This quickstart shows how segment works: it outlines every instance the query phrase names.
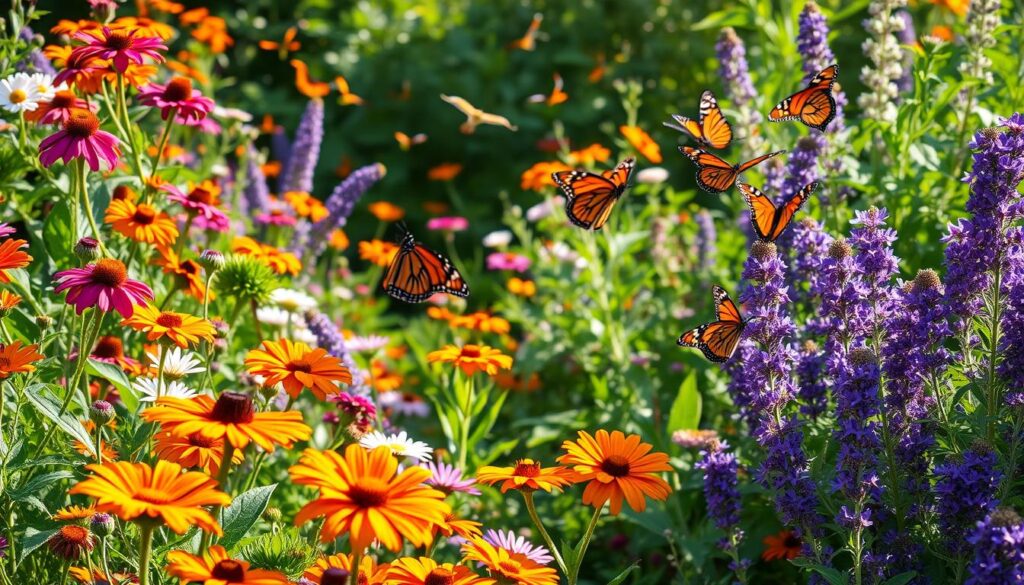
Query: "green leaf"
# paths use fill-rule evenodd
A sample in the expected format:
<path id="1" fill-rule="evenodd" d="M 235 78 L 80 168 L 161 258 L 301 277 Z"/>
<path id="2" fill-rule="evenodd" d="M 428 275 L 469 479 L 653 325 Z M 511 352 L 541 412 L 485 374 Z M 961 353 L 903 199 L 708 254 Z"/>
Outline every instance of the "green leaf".
<path id="1" fill-rule="evenodd" d="M 639 568 L 639 562 L 637 561 L 632 564 L 610 581 L 609 581 L 607 585 L 619 585 L 632 573 Z"/>
<path id="2" fill-rule="evenodd" d="M 917 571 L 908 571 L 894 576 L 884 581 L 882 585 L 905 585 L 910 582 L 913 578 L 917 576 Z"/>
<path id="3" fill-rule="evenodd" d="M 21 555 L 22 559 L 41 546 L 45 544 L 47 540 L 57 532 L 57 529 L 50 529 L 41 531 L 31 527 L 26 529 L 25 536 L 21 541 Z"/>
<path id="4" fill-rule="evenodd" d="M 128 378 L 123 369 L 113 364 L 103 362 L 89 357 L 86 367 L 87 372 L 91 375 L 105 379 L 109 382 L 117 389 L 126 409 L 130 412 L 136 412 L 138 408 L 139 399 Z"/>
<path id="5" fill-rule="evenodd" d="M 241 540 L 252 526 L 257 522 L 265 510 L 277 484 L 257 487 L 238 495 L 224 511 L 221 524 L 225 535 L 220 539 L 219 544 L 229 550 Z"/>
<path id="6" fill-rule="evenodd" d="M 33 384 L 25 389 L 24 394 L 30 403 L 44 416 L 56 424 L 62 430 L 75 439 L 83 443 L 91 455 L 95 456 L 93 441 L 79 420 L 67 412 L 60 416 L 60 404 L 45 393 L 48 386 L 44 384 Z"/>
<path id="7" fill-rule="evenodd" d="M 38 496 L 41 491 L 56 482 L 73 477 L 71 472 L 62 470 L 35 476 L 25 483 L 7 494 L 13 501 L 23 501 L 32 496 Z"/>
<path id="8" fill-rule="evenodd" d="M 668 431 L 695 429 L 699 426 L 702 408 L 702 398 L 697 386 L 696 372 L 691 370 L 681 385 L 669 413 Z"/>
<path id="9" fill-rule="evenodd" d="M 806 569 L 809 569 L 816 572 L 832 585 L 848 585 L 849 582 L 848 575 L 833 568 L 819 564 L 808 558 L 804 557 L 798 557 L 789 561 L 793 565 Z"/>
<path id="10" fill-rule="evenodd" d="M 46 217 L 43 228 L 43 243 L 55 266 L 67 266 L 76 265 L 71 245 L 79 239 L 72 234 L 71 212 L 66 202 L 62 200 L 55 204 Z"/>

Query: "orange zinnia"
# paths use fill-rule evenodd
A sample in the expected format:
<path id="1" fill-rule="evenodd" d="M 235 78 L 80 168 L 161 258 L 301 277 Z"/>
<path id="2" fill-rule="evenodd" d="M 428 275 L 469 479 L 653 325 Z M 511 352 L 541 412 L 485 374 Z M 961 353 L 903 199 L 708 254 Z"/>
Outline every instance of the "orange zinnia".
<path id="1" fill-rule="evenodd" d="M 6 290 L 0 290 L 0 317 L 6 316 L 12 310 L 23 301 L 21 296 L 10 292 Z"/>
<path id="2" fill-rule="evenodd" d="M 558 489 L 573 484 L 573 473 L 569 470 L 560 466 L 554 467 L 542 468 L 539 462 L 527 458 L 517 460 L 514 467 L 482 466 L 477 473 L 477 480 L 486 485 L 493 485 L 500 482 L 502 494 L 512 489 L 528 492 L 543 490 L 550 493 L 554 489 Z"/>
<path id="3" fill-rule="evenodd" d="M 498 373 L 499 369 L 506 370 L 512 368 L 513 358 L 503 354 L 498 350 L 486 345 L 467 344 L 461 347 L 450 344 L 439 350 L 427 354 L 427 360 L 432 363 L 437 362 L 451 363 L 462 370 L 467 375 L 472 375 L 481 370 L 488 375 L 493 376 Z"/>
<path id="4" fill-rule="evenodd" d="M 303 577 L 317 585 L 320 585 L 324 572 L 330 569 L 340 569 L 348 572 L 352 571 L 352 559 L 350 555 L 342 553 L 320 558 L 304 572 Z M 360 561 L 357 578 L 360 585 L 385 585 L 389 583 L 386 579 L 391 565 L 386 563 L 379 564 L 372 556 L 363 556 Z"/>
<path id="5" fill-rule="evenodd" d="M 785 559 L 793 559 L 801 556 L 803 548 L 803 544 L 800 538 L 791 530 L 783 530 L 776 534 L 766 536 L 762 539 L 766 549 L 762 553 L 762 558 L 767 561 L 771 561 Z"/>
<path id="6" fill-rule="evenodd" d="M 0 343 L 0 379 L 5 379 L 13 374 L 22 373 L 28 373 L 35 370 L 33 363 L 46 357 L 37 352 L 38 345 L 24 345 L 19 339 L 10 344 L 4 344 Z"/>
<path id="7" fill-rule="evenodd" d="M 445 516 L 444 520 L 440 523 L 435 525 L 434 529 L 435 533 L 439 531 L 446 537 L 451 537 L 455 535 L 465 539 L 479 538 L 482 537 L 482 523 L 457 517 L 456 515 L 450 513 Z"/>
<path id="8" fill-rule="evenodd" d="M 481 577 L 462 565 L 454 565 L 450 563 L 440 564 L 427 557 L 413 558 L 409 557 L 399 559 L 392 564 L 387 576 L 389 585 L 433 585 L 437 584 L 454 585 L 490 585 L 496 582 L 492 579 Z"/>
<path id="9" fill-rule="evenodd" d="M 234 40 L 227 32 L 226 22 L 223 18 L 214 16 L 208 16 L 203 18 L 199 27 L 192 31 L 192 37 L 208 46 L 211 52 L 215 54 L 223 53 L 228 47 L 234 45 Z"/>
<path id="10" fill-rule="evenodd" d="M 383 392 L 394 391 L 401 387 L 404 381 L 402 375 L 389 369 L 383 361 L 374 359 L 371 363 L 370 371 L 373 387 L 379 392 Z"/>
<path id="11" fill-rule="evenodd" d="M 398 246 L 390 242 L 375 239 L 373 240 L 359 242 L 358 247 L 359 255 L 361 259 L 369 261 L 378 266 L 385 267 L 389 265 L 397 254 L 399 250 Z"/>
<path id="12" fill-rule="evenodd" d="M 283 198 L 295 211 L 298 216 L 308 218 L 313 222 L 317 222 L 325 218 L 329 213 L 326 207 L 322 202 L 306 192 L 300 191 L 289 191 L 284 193 Z"/>
<path id="13" fill-rule="evenodd" d="M 368 205 L 367 208 L 374 217 L 381 221 L 391 222 L 400 220 L 404 217 L 405 213 L 402 208 L 387 201 L 378 201 Z"/>
<path id="14" fill-rule="evenodd" d="M 127 200 L 112 200 L 106 211 L 104 221 L 112 226 L 114 230 L 135 241 L 162 246 L 169 246 L 177 239 L 179 232 L 174 220 L 167 214 L 158 210 L 146 203 L 137 203 Z"/>
<path id="15" fill-rule="evenodd" d="M 175 285 L 183 290 L 190 296 L 202 302 L 207 292 L 202 267 L 194 260 L 181 258 L 173 249 L 166 247 L 157 248 L 161 257 L 154 260 L 153 264 L 161 267 L 163 272 L 175 276 Z M 209 293 L 209 300 L 215 300 L 215 295 L 212 289 Z"/>
<path id="16" fill-rule="evenodd" d="M 463 166 L 457 163 L 444 163 L 429 169 L 427 175 L 429 180 L 438 181 L 449 181 L 453 179 L 461 173 Z"/>
<path id="17" fill-rule="evenodd" d="M 649 160 L 652 164 L 660 164 L 663 160 L 662 154 L 658 145 L 644 130 L 637 126 L 628 126 L 624 125 L 619 128 L 621 133 L 635 150 Z"/>
<path id="18" fill-rule="evenodd" d="M 598 162 L 605 162 L 611 157 L 611 151 L 600 144 L 596 143 L 585 148 L 570 152 L 568 157 L 571 163 L 578 165 L 589 167 Z"/>
<path id="19" fill-rule="evenodd" d="M 144 16 L 124 16 L 116 19 L 108 25 L 112 30 L 117 29 L 128 31 L 135 31 L 139 36 L 154 37 L 158 37 L 165 41 L 169 40 L 173 37 L 175 32 L 174 28 L 167 24 Z"/>
<path id="20" fill-rule="evenodd" d="M 33 257 L 20 249 L 28 246 L 28 241 L 17 239 L 8 239 L 0 243 L 0 283 L 11 283 L 10 277 L 5 271 L 10 269 L 25 268 L 33 259 Z"/>
<path id="21" fill-rule="evenodd" d="M 462 315 L 456 315 L 450 321 L 451 326 L 457 328 L 463 328 L 488 333 L 508 334 L 510 330 L 510 322 L 501 317 L 495 316 L 487 312 L 478 311 L 473 313 Z"/>
<path id="22" fill-rule="evenodd" d="M 336 394 L 341 390 L 334 382 L 350 384 L 352 380 L 351 372 L 338 359 L 321 348 L 312 349 L 304 343 L 281 339 L 276 342 L 266 341 L 262 343 L 263 349 L 250 350 L 245 359 L 245 364 L 251 374 L 265 377 L 265 385 L 270 386 L 281 383 L 288 394 L 296 399 L 303 388 L 308 388 L 321 400 L 325 400 L 328 394 Z"/>
<path id="23" fill-rule="evenodd" d="M 554 187 L 555 184 L 552 178 L 553 173 L 567 170 L 571 170 L 571 167 L 559 161 L 551 162 L 538 162 L 522 173 L 521 180 L 521 189 L 541 192 L 547 187 Z"/>
<path id="24" fill-rule="evenodd" d="M 279 572 L 261 569 L 251 569 L 249 562 L 232 559 L 223 546 L 213 545 L 200 557 L 181 550 L 173 550 L 168 553 L 166 571 L 170 574 L 181 579 L 182 583 L 198 582 L 213 585 L 288 585 L 289 581 L 285 575 Z"/>
<path id="25" fill-rule="evenodd" d="M 527 280 L 516 277 L 511 277 L 506 284 L 507 289 L 511 294 L 528 298 L 535 296 L 536 292 L 536 284 L 531 280 Z"/>
<path id="26" fill-rule="evenodd" d="M 184 534 L 192 525 L 219 535 L 223 532 L 215 519 L 202 507 L 212 505 L 223 506 L 229 504 L 231 499 L 227 494 L 217 489 L 217 482 L 201 472 L 182 472 L 181 466 L 175 463 L 158 460 L 154 468 L 145 463 L 115 462 L 85 466 L 94 474 L 72 487 L 68 494 L 83 494 L 96 499 L 96 509 L 101 512 L 113 513 L 123 520 L 134 520 L 138 518 L 159 518 L 175 533 Z"/>
<path id="27" fill-rule="evenodd" d="M 217 476 L 224 456 L 224 444 L 222 439 L 211 439 L 196 433 L 183 437 L 168 433 L 162 433 L 157 436 L 153 449 L 154 454 L 159 458 L 180 464 L 186 468 L 201 468 L 212 476 Z M 232 463 L 241 464 L 244 460 L 244 453 L 235 450 L 232 455 Z"/>
<path id="28" fill-rule="evenodd" d="M 555 569 L 540 564 L 528 558 L 525 554 L 512 552 L 480 539 L 472 539 L 461 547 L 465 561 L 476 561 L 484 565 L 488 570 L 491 576 L 500 579 L 502 583 L 508 582 L 520 585 L 558 585 L 558 574 Z"/>
<path id="29" fill-rule="evenodd" d="M 98 512 L 93 505 L 87 506 L 70 505 L 62 508 L 52 515 L 51 519 L 58 521 L 64 521 L 81 520 L 90 518 Z"/>
<path id="30" fill-rule="evenodd" d="M 598 430 L 594 437 L 585 431 L 578 431 L 579 442 L 564 441 L 562 447 L 567 453 L 557 459 L 564 465 L 571 466 L 577 482 L 588 482 L 583 495 L 583 503 L 599 508 L 610 500 L 611 514 L 618 515 L 624 498 L 633 510 L 641 513 L 646 507 L 645 496 L 658 500 L 666 500 L 672 489 L 657 473 L 671 470 L 668 455 L 661 453 L 650 453 L 652 445 L 642 442 L 638 435 L 625 436 L 621 431 L 608 432 L 604 430 Z"/>
<path id="31" fill-rule="evenodd" d="M 410 466 L 396 476 L 398 461 L 387 446 L 380 446 L 369 452 L 356 444 L 347 447 L 343 456 L 333 451 L 322 452 L 307 448 L 298 464 L 288 469 L 293 482 L 319 488 L 319 497 L 305 505 L 296 516 L 296 525 L 321 516 L 326 517 L 321 530 L 321 541 L 328 542 L 347 532 L 352 550 L 360 553 L 375 540 L 392 551 L 398 551 L 406 539 L 415 546 L 425 546 L 432 541 L 432 526 L 443 521 L 451 509 L 444 501 L 445 494 L 422 484 L 432 475 L 424 467 Z"/>
<path id="32" fill-rule="evenodd" d="M 299 92 L 311 99 L 318 99 L 327 96 L 331 90 L 330 84 L 312 80 L 309 76 L 308 67 L 302 60 L 294 59 L 289 62 L 295 70 L 295 85 Z"/>
<path id="33" fill-rule="evenodd" d="M 187 314 L 161 310 L 151 305 L 136 305 L 132 316 L 122 321 L 122 325 L 127 325 L 138 331 L 145 332 L 148 341 L 163 340 L 172 342 L 182 348 L 186 348 L 193 344 L 197 344 L 203 339 L 209 342 L 214 341 L 215 327 L 207 320 Z"/>
<path id="34" fill-rule="evenodd" d="M 340 228 L 336 228 L 330 233 L 328 245 L 335 250 L 342 251 L 348 248 L 350 244 L 350 240 L 344 230 Z"/>
<path id="35" fill-rule="evenodd" d="M 188 399 L 169 397 L 159 398 L 154 406 L 142 411 L 141 416 L 147 421 L 160 423 L 163 430 L 179 437 L 189 437 L 194 434 L 209 440 L 227 440 L 234 448 L 243 449 L 252 441 L 265 450 L 272 452 L 277 444 L 289 448 L 295 441 L 308 440 L 312 434 L 312 430 L 302 422 L 302 414 L 297 411 L 276 411 L 256 412 L 251 395 L 229 391 L 221 394 L 216 401 L 205 394 Z"/>
<path id="36" fill-rule="evenodd" d="M 233 252 L 253 256 L 270 266 L 278 274 L 290 273 L 294 276 L 298 274 L 302 266 L 298 258 L 290 252 L 284 252 L 272 246 L 260 243 L 249 237 L 244 236 L 233 238 L 231 247 Z"/>

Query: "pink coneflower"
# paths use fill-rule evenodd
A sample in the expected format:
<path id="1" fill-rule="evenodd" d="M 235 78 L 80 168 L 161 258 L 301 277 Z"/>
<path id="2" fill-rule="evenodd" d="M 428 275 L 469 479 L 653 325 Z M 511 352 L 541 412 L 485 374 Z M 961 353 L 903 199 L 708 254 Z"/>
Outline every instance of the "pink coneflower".
<path id="1" fill-rule="evenodd" d="M 267 212 L 259 214 L 255 219 L 256 223 L 265 225 L 288 226 L 296 225 L 296 218 L 280 208 L 275 208 Z"/>
<path id="2" fill-rule="evenodd" d="M 97 65 L 98 61 L 89 57 L 76 56 L 73 52 L 68 58 L 63 69 L 55 77 L 53 82 L 55 85 L 64 84 L 79 86 L 79 82 L 83 82 L 92 77 L 95 72 L 102 68 Z"/>
<path id="3" fill-rule="evenodd" d="M 408 392 L 395 391 L 383 392 L 378 398 L 382 406 L 389 408 L 393 414 L 422 418 L 430 414 L 430 407 L 423 399 L 416 395 Z"/>
<path id="4" fill-rule="evenodd" d="M 511 531 L 496 531 L 492 529 L 488 529 L 483 536 L 484 540 L 497 547 L 503 548 L 511 553 L 520 553 L 537 563 L 545 565 L 551 562 L 553 558 L 550 553 L 545 547 L 532 544 L 522 536 L 518 535 Z"/>
<path id="5" fill-rule="evenodd" d="M 376 408 L 372 401 L 367 397 L 343 391 L 336 394 L 330 395 L 326 398 L 330 402 L 335 402 L 340 410 L 349 415 L 356 424 L 362 426 L 367 426 L 371 424 L 376 415 Z"/>
<path id="6" fill-rule="evenodd" d="M 524 256 L 509 252 L 495 252 L 487 255 L 486 264 L 488 270 L 505 270 L 519 272 L 521 273 L 527 271 L 531 265 L 531 260 Z"/>
<path id="7" fill-rule="evenodd" d="M 448 216 L 446 217 L 438 217 L 428 220 L 427 225 L 428 229 L 436 231 L 448 231 L 453 232 L 466 230 L 469 226 L 469 222 L 466 218 L 457 216 Z"/>
<path id="8" fill-rule="evenodd" d="M 83 109 L 73 109 L 69 114 L 60 131 L 44 139 L 39 146 L 39 159 L 44 166 L 49 167 L 58 160 L 62 160 L 66 164 L 77 158 L 84 158 L 93 172 L 101 169 L 100 160 L 106 161 L 111 169 L 116 166 L 120 152 L 118 139 L 111 134 L 99 129 L 99 120 L 91 111 Z"/>
<path id="9" fill-rule="evenodd" d="M 128 278 L 126 266 L 116 259 L 104 258 L 92 264 L 59 272 L 54 275 L 54 279 L 58 284 L 54 292 L 69 291 L 66 297 L 66 303 L 75 305 L 76 313 L 80 314 L 87 308 L 97 306 L 101 311 L 108 312 L 114 309 L 126 319 L 134 314 L 134 305 L 143 303 L 154 298 L 153 290 L 144 283 Z"/>
<path id="10" fill-rule="evenodd" d="M 222 131 L 222 126 L 215 120 L 211 117 L 207 117 L 200 119 L 194 119 L 184 118 L 179 114 L 176 118 L 176 123 L 197 129 L 200 132 L 211 135 L 216 136 L 220 135 Z"/>
<path id="11" fill-rule="evenodd" d="M 76 96 L 74 92 L 65 87 L 56 91 L 50 101 L 41 102 L 36 110 L 26 114 L 26 120 L 34 121 L 40 124 L 63 124 L 69 120 L 73 111 L 77 109 L 89 110 L 95 112 L 99 104 L 91 104 L 85 100 Z"/>
<path id="12" fill-rule="evenodd" d="M 0 238 L 8 236 L 15 233 L 17 231 L 12 227 L 11 227 L 5 222 L 0 224 Z"/>
<path id="13" fill-rule="evenodd" d="M 215 103 L 210 98 L 204 97 L 200 91 L 193 88 L 191 79 L 183 77 L 174 77 L 165 85 L 150 83 L 140 90 L 138 97 L 140 103 L 149 106 L 161 109 L 161 116 L 165 121 L 172 113 L 176 113 L 176 120 L 200 120 L 206 117 L 213 109 Z"/>
<path id="14" fill-rule="evenodd" d="M 431 472 L 431 477 L 423 482 L 424 483 L 448 494 L 456 492 L 464 493 L 472 495 L 480 495 L 480 491 L 473 487 L 476 483 L 475 479 L 469 478 L 463 478 L 462 471 L 454 466 L 441 462 L 435 462 L 431 461 L 422 466 Z"/>
<path id="15" fill-rule="evenodd" d="M 166 51 L 167 47 L 159 37 L 137 36 L 140 31 L 136 29 L 130 31 L 122 29 L 112 30 L 108 27 L 104 27 L 101 31 L 82 31 L 74 35 L 76 39 L 86 42 L 85 46 L 76 47 L 72 52 L 71 57 L 86 62 L 93 58 L 111 60 L 114 68 L 123 74 L 131 63 L 142 64 L 146 56 L 157 62 L 164 62 L 164 57 L 157 51 Z"/>
<path id="16" fill-rule="evenodd" d="M 220 231 L 227 231 L 229 227 L 229 217 L 218 207 L 220 203 L 218 194 L 205 187 L 205 182 L 193 187 L 187 194 L 174 185 L 168 183 L 161 186 L 161 189 L 168 193 L 168 200 L 178 203 L 192 215 L 203 218 L 205 226 L 199 226 Z"/>

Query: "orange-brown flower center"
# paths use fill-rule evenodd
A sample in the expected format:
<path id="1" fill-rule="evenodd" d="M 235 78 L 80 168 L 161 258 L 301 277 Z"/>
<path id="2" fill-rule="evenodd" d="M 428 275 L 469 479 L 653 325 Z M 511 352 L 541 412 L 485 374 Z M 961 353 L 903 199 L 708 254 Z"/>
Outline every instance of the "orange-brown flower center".
<path id="1" fill-rule="evenodd" d="M 192 83 L 190 79 L 183 77 L 174 77 L 167 84 L 163 93 L 163 98 L 168 101 L 183 101 L 191 98 L 193 90 Z"/>
<path id="2" fill-rule="evenodd" d="M 187 260 L 180 263 L 179 268 L 185 273 L 189 275 L 194 275 L 200 273 L 201 268 L 198 263 L 192 260 Z"/>
<path id="3" fill-rule="evenodd" d="M 190 192 L 187 197 L 188 200 L 192 202 L 207 204 L 213 204 L 214 200 L 213 193 L 206 189 L 201 187 L 195 187 Z"/>
<path id="4" fill-rule="evenodd" d="M 541 471 L 540 463 L 527 459 L 517 461 L 514 471 L 514 475 L 516 476 L 532 478 L 539 476 Z"/>
<path id="5" fill-rule="evenodd" d="M 105 44 L 106 48 L 117 51 L 123 51 L 132 47 L 134 43 L 133 37 L 122 31 L 113 31 L 107 38 Z"/>
<path id="6" fill-rule="evenodd" d="M 167 493 L 161 490 L 149 487 L 143 487 L 134 494 L 133 499 L 152 504 L 162 505 L 171 502 L 173 498 Z"/>
<path id="7" fill-rule="evenodd" d="M 81 545 L 86 544 L 89 540 L 90 533 L 86 528 L 76 525 L 67 525 L 60 528 L 61 537 L 68 541 Z"/>
<path id="8" fill-rule="evenodd" d="M 216 441 L 217 440 L 203 436 L 201 433 L 197 432 L 188 436 L 187 440 L 191 446 L 203 448 L 210 448 L 216 446 Z"/>
<path id="9" fill-rule="evenodd" d="M 69 135 L 75 138 L 84 139 L 92 137 L 99 129 L 99 120 L 92 112 L 82 109 L 73 109 L 64 125 L 64 131 Z"/>
<path id="10" fill-rule="evenodd" d="M 478 347 L 473 345 L 466 345 L 461 350 L 461 357 L 476 358 L 481 357 L 481 353 Z"/>
<path id="11" fill-rule="evenodd" d="M 12 363 L 9 357 L 5 355 L 0 355 L 0 373 L 9 372 Z"/>
<path id="12" fill-rule="evenodd" d="M 50 103 L 51 108 L 58 108 L 62 109 L 69 108 L 75 105 L 76 101 L 76 96 L 72 91 L 66 90 L 60 90 L 55 93 L 53 98 Z"/>
<path id="13" fill-rule="evenodd" d="M 430 572 L 424 579 L 424 585 L 452 585 L 454 582 L 454 575 L 450 570 L 439 567 L 437 567 Z"/>
<path id="14" fill-rule="evenodd" d="M 223 580 L 229 583 L 241 583 L 245 582 L 245 571 L 242 565 L 237 561 L 229 559 L 225 559 L 218 562 L 212 569 L 211 574 L 214 578 Z"/>
<path id="15" fill-rule="evenodd" d="M 20 89 L 14 89 L 9 95 L 9 101 L 13 104 L 18 104 L 23 102 L 27 100 L 28 94 L 24 90 Z"/>
<path id="16" fill-rule="evenodd" d="M 522 565 L 517 560 L 509 559 L 498 563 L 497 567 L 503 576 L 512 577 L 519 576 Z"/>
<path id="17" fill-rule="evenodd" d="M 157 216 L 157 211 L 152 207 L 146 204 L 140 204 L 136 209 L 132 217 L 133 222 L 143 225 L 151 225 Z"/>
<path id="18" fill-rule="evenodd" d="M 299 372 L 310 373 L 312 370 L 312 366 L 307 362 L 300 360 L 294 360 L 290 362 L 284 367 L 291 372 Z"/>
<path id="19" fill-rule="evenodd" d="M 211 418 L 216 421 L 223 423 L 245 424 L 250 422 L 254 419 L 255 413 L 252 397 L 248 394 L 237 392 L 228 391 L 223 393 L 219 396 L 211 414 Z"/>
<path id="20" fill-rule="evenodd" d="M 321 585 L 348 585 L 349 578 L 350 574 L 349 571 L 335 567 L 326 569 L 321 577 L 320 582 Z M 364 575 L 360 572 L 358 583 L 362 585 L 367 582 Z"/>
<path id="21" fill-rule="evenodd" d="M 388 487 L 386 483 L 374 478 L 363 478 L 360 482 L 351 486 L 349 490 L 349 496 L 357 507 L 362 508 L 371 508 L 381 506 L 387 502 L 388 498 Z"/>
<path id="22" fill-rule="evenodd" d="M 126 185 L 118 185 L 114 190 L 112 194 L 112 200 L 133 200 L 135 196 L 134 190 L 130 187 Z"/>
<path id="23" fill-rule="evenodd" d="M 102 358 L 109 358 L 116 359 L 124 357 L 123 346 L 122 340 L 116 337 L 110 336 L 103 336 L 99 338 L 93 352 L 94 356 Z"/>
<path id="24" fill-rule="evenodd" d="M 167 328 L 177 328 L 182 326 L 183 320 L 181 316 L 172 312 L 163 312 L 156 318 L 156 323 L 161 326 Z"/>
<path id="25" fill-rule="evenodd" d="M 111 287 L 118 287 L 124 284 L 127 280 L 127 273 L 125 265 L 119 260 L 109 258 L 105 258 L 96 262 L 91 273 L 91 280 L 96 283 Z"/>
<path id="26" fill-rule="evenodd" d="M 619 455 L 611 455 L 603 460 L 600 466 L 601 470 L 613 477 L 624 477 L 630 475 L 630 464 L 627 459 Z"/>
<path id="27" fill-rule="evenodd" d="M 802 544 L 801 540 L 792 532 L 787 532 L 786 536 L 784 540 L 784 546 L 787 548 L 801 548 Z"/>

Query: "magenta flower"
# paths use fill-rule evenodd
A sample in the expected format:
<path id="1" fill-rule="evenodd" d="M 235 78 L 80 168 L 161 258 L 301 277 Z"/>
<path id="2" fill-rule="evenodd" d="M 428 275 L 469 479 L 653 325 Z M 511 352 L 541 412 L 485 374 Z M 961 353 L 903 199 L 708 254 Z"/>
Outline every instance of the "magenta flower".
<path id="1" fill-rule="evenodd" d="M 136 29 L 128 31 L 120 29 L 112 31 L 109 27 L 105 27 L 100 31 L 83 31 L 76 34 L 76 39 L 86 42 L 84 46 L 77 47 L 72 51 L 71 58 L 84 64 L 94 58 L 111 60 L 113 67 L 119 72 L 123 74 L 131 63 L 142 64 L 146 56 L 157 62 L 164 62 L 164 57 L 157 51 L 166 51 L 167 47 L 159 37 L 136 36 L 140 31 Z"/>
<path id="2" fill-rule="evenodd" d="M 222 126 L 210 116 L 200 119 L 183 118 L 180 114 L 176 118 L 176 122 L 181 125 L 193 128 L 202 133 L 214 136 L 220 135 L 223 130 Z"/>
<path id="3" fill-rule="evenodd" d="M 161 116 L 166 121 L 171 114 L 176 114 L 176 121 L 202 120 L 211 112 L 214 106 L 213 100 L 203 96 L 199 90 L 193 88 L 191 80 L 184 77 L 174 77 L 165 85 L 150 83 L 140 90 L 138 97 L 140 103 L 149 106 L 161 109 Z"/>
<path id="4" fill-rule="evenodd" d="M 511 553 L 518 553 L 523 555 L 537 563 L 545 565 L 551 562 L 553 558 L 550 553 L 545 547 L 533 544 L 527 540 L 523 536 L 517 535 L 512 531 L 497 531 L 489 528 L 484 535 L 484 540 L 497 547 L 502 548 Z"/>
<path id="5" fill-rule="evenodd" d="M 524 256 L 509 252 L 494 252 L 487 256 L 486 263 L 488 270 L 505 270 L 519 272 L 521 273 L 527 271 L 531 265 L 531 260 Z"/>
<path id="6" fill-rule="evenodd" d="M 466 218 L 457 216 L 450 216 L 448 217 L 438 217 L 428 220 L 427 225 L 428 229 L 436 231 L 449 231 L 453 232 L 466 230 L 469 226 L 469 222 Z"/>
<path id="7" fill-rule="evenodd" d="M 472 495 L 480 495 L 480 492 L 474 486 L 476 482 L 474 479 L 463 478 L 461 470 L 452 465 L 441 462 L 429 462 L 422 466 L 431 472 L 431 477 L 424 482 L 424 483 L 448 494 L 456 492 L 464 493 Z"/>
<path id="8" fill-rule="evenodd" d="M 16 230 L 12 227 L 11 227 L 5 222 L 0 224 L 0 237 L 5 237 L 15 233 Z"/>
<path id="9" fill-rule="evenodd" d="M 77 315 L 81 314 L 86 308 L 96 307 L 105 312 L 116 310 L 126 319 L 134 314 L 134 305 L 143 303 L 154 298 L 153 290 L 144 283 L 128 278 L 125 264 L 115 259 L 105 258 L 81 268 L 75 268 L 59 272 L 54 275 L 54 279 L 58 284 L 54 292 L 69 291 L 65 299 L 66 303 L 75 305 Z"/>
<path id="10" fill-rule="evenodd" d="M 91 104 L 85 100 L 76 96 L 73 91 L 66 89 L 58 89 L 55 93 L 53 98 L 48 102 L 39 103 L 39 109 L 26 116 L 26 119 L 33 119 L 44 125 L 55 124 L 62 124 L 69 120 L 73 112 L 77 109 L 83 109 L 95 112 L 98 108 L 98 104 Z"/>
<path id="11" fill-rule="evenodd" d="M 199 185 L 192 188 L 187 194 L 174 185 L 168 183 L 161 186 L 161 189 L 168 193 L 168 200 L 178 203 L 191 215 L 197 219 L 202 218 L 201 225 L 204 229 L 211 229 L 222 232 L 228 231 L 230 223 L 228 216 L 218 207 L 219 201 L 216 194 Z"/>
<path id="12" fill-rule="evenodd" d="M 66 164 L 77 158 L 84 158 L 93 172 L 100 170 L 100 159 L 106 161 L 111 169 L 116 166 L 121 153 L 118 139 L 110 133 L 100 130 L 98 118 L 89 110 L 75 109 L 70 114 L 60 131 L 44 139 L 39 146 L 39 161 L 48 168 L 61 159 Z"/>

